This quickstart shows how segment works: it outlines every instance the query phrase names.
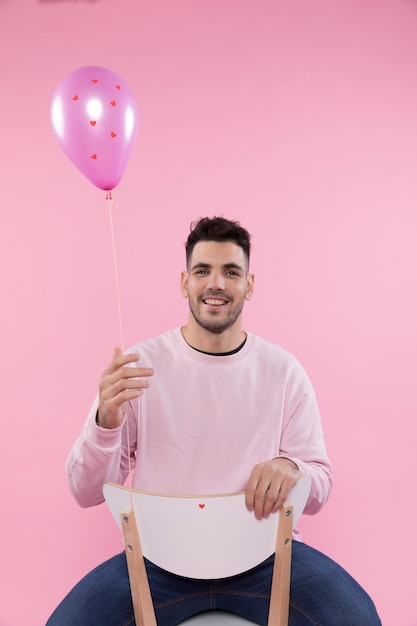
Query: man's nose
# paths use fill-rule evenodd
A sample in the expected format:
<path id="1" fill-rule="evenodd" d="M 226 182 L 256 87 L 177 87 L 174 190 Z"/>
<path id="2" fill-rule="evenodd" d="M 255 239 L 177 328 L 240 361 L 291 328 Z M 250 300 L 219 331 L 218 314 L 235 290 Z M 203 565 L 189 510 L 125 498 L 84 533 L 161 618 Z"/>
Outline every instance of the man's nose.
<path id="1" fill-rule="evenodd" d="M 208 289 L 213 290 L 224 290 L 225 288 L 225 283 L 224 276 L 220 273 L 212 272 L 209 277 L 208 286 L 207 284 Z"/>

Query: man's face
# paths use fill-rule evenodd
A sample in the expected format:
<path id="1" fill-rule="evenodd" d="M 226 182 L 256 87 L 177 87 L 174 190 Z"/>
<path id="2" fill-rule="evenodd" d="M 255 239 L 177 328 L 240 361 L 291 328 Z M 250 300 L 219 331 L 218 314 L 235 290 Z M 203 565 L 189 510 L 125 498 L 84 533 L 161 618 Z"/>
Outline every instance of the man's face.
<path id="1" fill-rule="evenodd" d="M 181 288 L 183 296 L 188 298 L 190 310 L 196 322 L 203 328 L 214 333 L 221 333 L 232 327 L 241 315 L 245 299 L 250 299 L 253 292 L 253 275 L 248 273 L 247 261 L 242 248 L 230 240 L 226 242 L 202 241 L 196 244 L 192 253 L 187 271 L 182 273 L 181 282 Z"/>

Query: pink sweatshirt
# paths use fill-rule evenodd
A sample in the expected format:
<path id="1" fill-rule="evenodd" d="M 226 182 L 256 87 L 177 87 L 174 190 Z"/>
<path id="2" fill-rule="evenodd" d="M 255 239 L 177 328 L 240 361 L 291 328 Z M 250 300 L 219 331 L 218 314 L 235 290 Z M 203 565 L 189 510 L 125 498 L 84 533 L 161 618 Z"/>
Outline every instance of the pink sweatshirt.
<path id="1" fill-rule="evenodd" d="M 312 487 L 305 512 L 311 514 L 318 512 L 329 496 L 332 484 L 331 466 L 327 456 L 315 394 L 303 368 L 293 356 L 279 347 L 250 333 L 243 348 L 233 355 L 223 356 L 206 355 L 193 349 L 184 341 L 181 330 L 177 328 L 138 344 L 128 351 L 140 353 L 140 366 L 154 368 L 155 374 L 150 380 L 150 386 L 140 399 L 127 405 L 124 423 L 118 429 L 110 430 L 98 427 L 95 421 L 98 399 L 93 403 L 80 437 L 76 441 L 67 459 L 67 474 L 71 492 L 81 506 L 93 506 L 103 501 L 102 486 L 107 481 L 123 484 L 129 470 L 127 438 L 128 428 L 131 468 L 135 467 L 133 485 L 135 489 L 164 493 L 198 495 L 243 491 L 254 464 L 280 456 L 292 459 L 302 472 L 311 476 Z"/>

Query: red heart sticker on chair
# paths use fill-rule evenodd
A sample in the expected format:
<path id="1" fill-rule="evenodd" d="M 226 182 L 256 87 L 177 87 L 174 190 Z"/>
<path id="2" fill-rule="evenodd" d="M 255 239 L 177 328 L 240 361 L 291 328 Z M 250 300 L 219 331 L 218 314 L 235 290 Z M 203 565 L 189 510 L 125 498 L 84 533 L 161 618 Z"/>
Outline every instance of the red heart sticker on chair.
<path id="1" fill-rule="evenodd" d="M 93 127 L 94 126 L 96 125 L 96 121 L 90 121 L 90 123 Z"/>
<path id="2" fill-rule="evenodd" d="M 111 137 L 113 138 L 117 136 L 117 133 L 113 131 L 111 133 Z"/>
<path id="3" fill-rule="evenodd" d="M 114 100 L 110 102 L 110 105 L 114 107 L 116 106 L 116 100 L 115 102 Z"/>
<path id="4" fill-rule="evenodd" d="M 92 81 L 95 85 L 98 81 L 98 79 L 92 79 Z"/>
<path id="5" fill-rule="evenodd" d="M 205 506 L 205 504 L 199 504 L 199 508 L 203 509 Z"/>
<path id="6" fill-rule="evenodd" d="M 94 155 L 91 155 L 91 158 L 95 160 L 97 159 L 97 155 L 96 154 L 92 154 Z"/>

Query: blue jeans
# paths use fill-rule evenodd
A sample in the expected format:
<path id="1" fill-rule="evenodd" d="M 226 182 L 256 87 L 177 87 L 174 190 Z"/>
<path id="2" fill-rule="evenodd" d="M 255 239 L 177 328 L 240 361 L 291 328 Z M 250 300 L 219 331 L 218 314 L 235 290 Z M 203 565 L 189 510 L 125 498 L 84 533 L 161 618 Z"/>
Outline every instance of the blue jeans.
<path id="1" fill-rule="evenodd" d="M 175 626 L 194 614 L 211 609 L 222 609 L 234 612 L 263 626 L 267 625 L 273 562 L 273 556 L 255 568 L 237 576 L 215 580 L 198 580 L 172 575 L 146 560 L 146 565 L 158 626 Z M 289 626 L 382 626 L 374 605 L 368 595 L 348 573 L 328 557 L 303 543 L 294 540 L 292 551 L 291 589 L 290 593 Z M 135 622 L 125 556 L 124 551 L 97 567 L 79 582 L 56 609 L 48 621 L 46 626 L 134 626 Z"/>

